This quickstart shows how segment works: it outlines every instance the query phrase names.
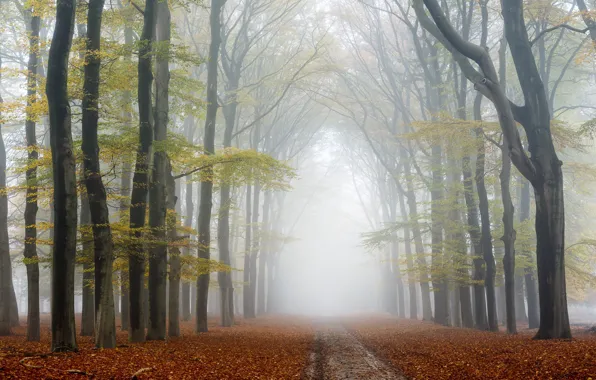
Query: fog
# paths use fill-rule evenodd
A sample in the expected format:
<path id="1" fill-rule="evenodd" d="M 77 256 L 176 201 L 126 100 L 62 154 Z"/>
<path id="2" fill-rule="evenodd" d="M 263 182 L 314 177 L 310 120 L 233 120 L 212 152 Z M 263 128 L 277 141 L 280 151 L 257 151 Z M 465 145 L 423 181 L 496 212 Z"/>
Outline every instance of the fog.
<path id="1" fill-rule="evenodd" d="M 280 270 L 283 281 L 281 291 L 283 302 L 282 311 L 289 313 L 327 315 L 379 310 L 380 264 L 374 254 L 363 248 L 360 234 L 368 228 L 357 196 L 347 160 L 336 140 L 336 132 L 326 130 L 318 142 L 305 154 L 308 158 L 300 167 L 298 180 L 292 183 L 293 189 L 287 196 L 289 206 L 287 220 L 296 224 L 290 235 L 297 240 L 287 245 L 282 256 Z"/>

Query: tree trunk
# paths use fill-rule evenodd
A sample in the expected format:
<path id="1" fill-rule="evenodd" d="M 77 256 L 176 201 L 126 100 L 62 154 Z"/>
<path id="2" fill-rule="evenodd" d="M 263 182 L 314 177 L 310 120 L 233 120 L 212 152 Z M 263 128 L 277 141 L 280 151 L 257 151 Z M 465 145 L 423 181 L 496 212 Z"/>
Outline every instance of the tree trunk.
<path id="1" fill-rule="evenodd" d="M 259 225 L 259 218 L 260 200 L 261 186 L 257 180 L 254 187 L 254 194 L 252 217 L 252 223 L 251 223 L 253 230 L 252 245 L 252 249 L 250 253 L 250 279 L 250 296 L 249 300 L 250 306 L 249 308 L 250 312 L 250 318 L 256 318 L 256 303 L 257 281 L 257 259 L 261 250 L 261 229 Z M 255 136 L 258 136 L 258 127 Z"/>
<path id="2" fill-rule="evenodd" d="M 147 336 L 147 340 L 164 340 L 166 336 L 166 315 L 167 251 L 167 247 L 163 243 L 166 239 L 166 174 L 167 158 L 164 149 L 155 149 L 153 163 L 153 172 L 149 197 L 149 223 L 152 235 L 155 241 L 150 250 L 149 261 L 149 309 L 150 315 Z M 164 143 L 167 139 L 167 129 L 169 109 L 168 95 L 170 74 L 169 69 L 169 50 L 171 23 L 169 7 L 165 0 L 157 3 L 157 42 L 163 50 L 157 57 L 155 82 L 156 86 L 155 97 L 156 101 L 155 114 L 154 141 Z"/>
<path id="3" fill-rule="evenodd" d="M 100 45 L 101 23 L 104 0 L 90 0 L 88 6 L 86 51 L 84 76 L 82 116 L 82 149 L 84 156 L 84 173 L 93 231 L 95 271 L 95 347 L 100 348 L 114 348 L 116 344 L 115 333 L 115 321 L 114 300 L 112 284 L 113 245 L 110 225 L 106 191 L 102 181 L 99 157 L 98 130 L 98 107 L 100 72 Z"/>
<path id="4" fill-rule="evenodd" d="M 485 148 L 484 133 L 482 127 L 475 129 L 477 148 L 475 175 L 475 179 L 479 202 L 479 208 L 481 223 L 481 233 L 480 242 L 481 250 L 475 252 L 476 256 L 482 253 L 482 255 L 486 269 L 484 276 L 484 283 L 486 294 L 487 315 L 488 329 L 491 331 L 498 331 L 497 308 L 495 286 L 496 267 L 493 249 L 491 231 L 489 207 L 488 197 L 485 182 Z M 481 123 L 481 108 L 482 96 L 478 93 L 474 102 L 474 119 Z"/>
<path id="5" fill-rule="evenodd" d="M 8 230 L 8 196 L 6 190 L 6 171 L 7 167 L 6 158 L 6 150 L 2 134 L 2 126 L 0 123 L 0 336 L 6 336 L 11 335 L 11 303 L 12 273 L 10 253 L 10 244 Z M 0 79 L 2 71 L 2 59 L 0 54 Z M 32 340 L 39 340 L 39 329 L 37 329 L 37 339 Z M 0 106 L 4 102 L 0 94 Z M 30 276 L 28 270 L 28 285 L 30 282 Z M 31 298 L 31 288 L 29 288 L 29 298 Z M 28 341 L 29 340 L 29 327 L 28 329 Z M 37 205 L 37 200 L 34 204 Z"/>
<path id="6" fill-rule="evenodd" d="M 88 198 L 85 191 L 80 197 L 81 206 L 80 207 L 80 225 L 82 245 L 83 265 L 82 298 L 81 335 L 82 336 L 95 336 L 95 315 L 94 274 L 93 251 L 93 241 L 90 210 Z"/>
<path id="7" fill-rule="evenodd" d="M 473 178 L 471 168 L 471 161 L 469 156 L 464 156 L 462 162 L 462 168 L 464 180 L 464 193 L 467 209 L 467 218 L 469 229 L 469 234 L 472 241 L 474 252 L 474 256 L 473 263 L 474 267 L 473 278 L 474 282 L 473 286 L 474 296 L 474 324 L 477 329 L 484 330 L 488 329 L 486 310 L 486 295 L 484 286 L 485 278 L 485 263 L 482 254 L 481 230 L 478 220 L 478 211 L 474 196 Z"/>
<path id="8" fill-rule="evenodd" d="M 537 254 L 540 308 L 540 326 L 536 339 L 546 339 L 557 338 L 566 339 L 571 337 L 567 305 L 564 254 L 565 250 L 564 246 L 565 228 L 562 163 L 556 155 L 550 131 L 550 119 L 549 106 L 543 84 L 540 79 L 528 37 L 523 15 L 523 3 L 519 0 L 504 0 L 502 4 L 506 35 L 519 78 L 525 102 L 520 118 L 528 139 L 534 173 L 530 180 L 535 191 L 536 215 Z"/>
<path id="9" fill-rule="evenodd" d="M 28 300 L 27 335 L 27 341 L 40 341 L 39 278 L 39 268 L 36 243 L 37 235 L 37 213 L 38 209 L 37 190 L 37 159 L 38 159 L 35 116 L 32 109 L 37 97 L 37 78 L 40 25 L 40 17 L 32 14 L 31 10 L 26 11 L 31 22 L 28 29 L 29 35 L 29 54 L 27 88 L 27 106 L 26 135 L 28 150 L 28 160 L 29 164 L 27 172 L 27 190 L 25 212 L 25 241 L 24 256 L 27 260 L 26 264 L 27 272 Z"/>
<path id="10" fill-rule="evenodd" d="M 441 156 L 441 147 L 435 144 L 432 148 L 432 175 L 431 204 L 431 233 L 432 255 L 432 279 L 434 291 L 435 309 L 435 315 L 434 322 L 443 325 L 449 325 L 449 316 L 448 293 L 446 278 L 442 272 L 444 271 L 443 244 L 443 227 L 441 222 L 443 217 L 440 204 L 443 198 L 441 189 L 442 185 Z"/>
<path id="11" fill-rule="evenodd" d="M 120 188 L 120 196 L 121 196 L 119 208 L 120 218 L 127 214 L 131 204 L 130 199 L 131 196 L 132 164 L 126 155 L 122 164 L 122 170 Z M 130 330 L 130 305 L 129 274 L 128 269 L 121 270 L 121 330 L 126 331 Z M 123 96 L 123 101 L 126 108 L 123 116 L 128 127 L 132 126 L 132 98 L 130 90 L 125 90 Z M 124 30 L 125 45 L 132 48 L 133 42 L 133 29 L 127 24 Z M 129 266 L 129 257 L 127 257 L 126 262 Z M 131 60 L 131 56 L 127 55 L 127 60 Z"/>
<path id="12" fill-rule="evenodd" d="M 192 226 L 193 214 L 194 210 L 193 199 L 193 183 L 187 180 L 186 185 L 185 197 L 186 203 L 185 223 L 185 227 L 190 229 Z M 190 291 L 191 283 L 187 281 L 182 281 L 182 287 L 181 298 L 182 304 L 181 311 L 183 320 L 186 321 L 190 320 L 191 316 L 190 299 Z M 185 254 L 188 255 L 190 254 L 189 249 L 185 248 Z"/>
<path id="13" fill-rule="evenodd" d="M 414 270 L 414 265 L 412 257 L 411 244 L 410 229 L 408 225 L 409 221 L 405 206 L 404 198 L 404 194 L 398 194 L 400 207 L 400 212 L 403 219 L 404 227 L 404 238 L 406 259 L 407 261 L 408 277 L 409 295 L 410 293 L 409 303 L 410 319 L 417 319 L 418 315 L 417 299 L 416 294 L 416 286 Z M 422 268 L 418 268 L 420 271 Z M 430 305 L 428 305 L 429 309 Z"/>
<path id="14" fill-rule="evenodd" d="M 525 284 L 528 309 L 528 320 L 530 329 L 539 328 L 539 315 L 538 296 L 536 286 L 534 265 L 530 265 L 525 268 L 524 275 Z M 530 188 L 529 183 L 527 180 L 520 178 L 521 184 L 520 211 L 520 221 L 523 222 L 530 218 Z M 531 252 L 524 252 L 530 263 L 535 260 Z"/>
<path id="15" fill-rule="evenodd" d="M 76 4 L 75 0 L 58 0 L 56 11 L 56 23 L 49 53 L 46 93 L 48 101 L 54 186 L 54 239 L 52 258 L 52 351 L 77 351 L 74 312 L 74 275 L 76 251 L 77 223 L 76 167 L 72 141 L 70 104 L 67 91 L 68 61 L 73 36 Z"/>
<path id="16" fill-rule="evenodd" d="M 252 217 L 252 186 L 249 184 L 246 189 L 246 220 L 245 243 L 244 265 L 243 274 L 243 312 L 244 318 L 250 318 L 250 263 L 251 265 L 250 255 L 252 248 L 252 229 L 251 225 Z"/>
<path id="17" fill-rule="evenodd" d="M 179 316 L 181 263 L 180 256 L 180 250 L 176 245 L 172 245 L 169 249 L 170 264 L 169 281 L 168 336 L 173 337 L 180 336 Z M 167 223 L 168 229 L 168 240 L 170 244 L 177 239 L 177 234 L 176 227 L 179 214 L 176 209 L 178 198 L 176 194 L 177 188 L 172 172 L 170 163 L 168 158 L 166 169 L 167 185 L 167 207 L 170 212 Z"/>
<path id="18" fill-rule="evenodd" d="M 501 239 L 504 244 L 504 255 L 503 260 L 505 280 L 506 310 L 507 331 L 511 334 L 517 333 L 516 327 L 515 298 L 515 257 L 514 244 L 516 237 L 516 232 L 513 227 L 514 209 L 511 199 L 510 191 L 511 161 L 507 153 L 503 151 L 502 158 L 502 166 L 500 175 L 501 191 L 503 206 L 503 218 L 504 234 Z"/>
<path id="19" fill-rule="evenodd" d="M 204 146 L 206 154 L 214 154 L 215 125 L 218 106 L 217 84 L 218 64 L 218 55 L 221 42 L 221 28 L 220 15 L 223 4 L 222 0 L 211 0 L 210 26 L 211 34 L 211 39 L 209 51 L 207 82 L 207 112 L 205 122 Z M 199 259 L 210 260 L 210 246 L 211 240 L 210 227 L 212 207 L 213 185 L 211 181 L 201 182 L 200 208 L 198 218 L 198 234 L 199 246 L 198 253 Z M 200 273 L 197 280 L 196 332 L 207 332 L 207 305 L 210 273 Z M 212 169 L 206 169 L 205 172 L 208 177 L 213 173 Z"/>
<path id="20" fill-rule="evenodd" d="M 129 258 L 129 288 L 130 310 L 130 324 L 129 339 L 133 342 L 141 342 L 145 340 L 144 289 L 145 261 L 145 252 L 142 241 L 145 223 L 149 182 L 148 174 L 150 165 L 150 154 L 153 138 L 152 103 L 151 99 L 153 78 L 151 66 L 152 62 L 151 52 L 154 36 L 157 4 L 156 0 L 147 0 L 145 5 L 143 31 L 142 31 L 138 65 L 138 94 L 139 116 L 139 139 L 131 197 L 130 218 L 131 237 L 134 243 Z"/>
<path id="21" fill-rule="evenodd" d="M 262 247 L 260 251 L 259 259 L 258 278 L 257 309 L 257 314 L 262 315 L 266 313 L 266 301 L 265 297 L 266 291 L 266 268 L 271 244 L 270 223 L 270 217 L 272 193 L 270 190 L 265 191 L 263 206 L 263 219 L 261 231 L 261 243 Z"/>

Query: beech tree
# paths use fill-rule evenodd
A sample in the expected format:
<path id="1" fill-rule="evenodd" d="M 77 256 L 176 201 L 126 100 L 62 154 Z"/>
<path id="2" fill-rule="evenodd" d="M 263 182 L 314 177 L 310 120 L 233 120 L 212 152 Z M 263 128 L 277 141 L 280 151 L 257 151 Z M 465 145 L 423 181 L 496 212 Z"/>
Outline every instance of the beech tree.
<path id="1" fill-rule="evenodd" d="M 54 190 L 54 225 L 52 256 L 52 351 L 77 351 L 75 332 L 74 309 L 74 274 L 76 247 L 77 217 L 77 203 L 76 172 L 71 127 L 71 113 L 67 89 L 68 71 L 68 61 L 74 30 L 76 4 L 75 0 L 58 0 L 56 10 L 56 21 L 51 46 L 49 52 L 46 92 L 49 112 Z"/>
<path id="2" fill-rule="evenodd" d="M 559 338 L 571 338 L 567 305 L 564 258 L 564 228 L 565 224 L 564 209 L 562 164 L 555 151 L 550 130 L 550 115 L 548 102 L 532 51 L 523 16 L 523 3 L 518 0 L 506 0 L 502 2 L 502 8 L 506 37 L 511 51 L 525 101 L 524 106 L 517 106 L 507 99 L 500 85 L 495 68 L 487 51 L 479 46 L 465 41 L 455 32 L 436 0 L 424 0 L 424 4 L 433 18 L 437 31 L 433 33 L 456 58 L 467 78 L 474 83 L 475 87 L 492 101 L 498 113 L 508 152 L 514 165 L 531 182 L 535 192 L 538 276 L 540 300 L 540 327 L 536 337 L 540 339 Z M 515 122 L 519 122 L 524 128 L 529 144 L 530 158 L 525 152 Z M 469 58 L 479 65 L 481 73 L 472 67 L 468 60 Z"/>

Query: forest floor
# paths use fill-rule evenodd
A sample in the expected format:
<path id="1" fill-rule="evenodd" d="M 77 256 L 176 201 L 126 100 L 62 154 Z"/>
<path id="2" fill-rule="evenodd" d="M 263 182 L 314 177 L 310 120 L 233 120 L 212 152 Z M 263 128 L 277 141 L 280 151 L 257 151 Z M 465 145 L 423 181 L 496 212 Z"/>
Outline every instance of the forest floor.
<path id="1" fill-rule="evenodd" d="M 314 331 L 310 319 L 295 317 L 260 318 L 255 320 L 238 320 L 233 328 L 219 328 L 217 319 L 209 320 L 210 333 L 195 335 L 193 322 L 181 322 L 181 336 L 167 341 L 155 341 L 138 344 L 128 344 L 127 332 L 118 332 L 117 341 L 118 347 L 113 350 L 96 350 L 93 346 L 93 338 L 76 336 L 80 352 L 48 356 L 50 346 L 49 316 L 43 319 L 41 342 L 26 342 L 26 331 L 24 327 L 16 328 L 13 336 L 0 338 L 0 379 L 81 379 L 85 378 L 108 379 L 287 379 L 301 378 L 314 338 Z"/>
<path id="2" fill-rule="evenodd" d="M 239 319 L 233 328 L 217 327 L 217 319 L 210 320 L 210 333 L 195 335 L 193 322 L 181 323 L 182 336 L 166 341 L 128 344 L 126 332 L 118 332 L 118 348 L 113 350 L 94 350 L 92 337 L 77 337 L 80 352 L 65 354 L 50 354 L 49 318 L 45 316 L 42 327 L 42 342 L 25 342 L 25 327 L 16 328 L 13 336 L 0 338 L 0 379 L 76 379 L 80 378 L 117 379 L 294 379 L 322 380 L 351 379 L 383 380 L 432 379 L 596 379 L 596 336 L 585 327 L 573 329 L 574 339 L 570 341 L 533 341 L 533 332 L 520 326 L 520 334 L 515 336 L 465 329 L 443 327 L 422 321 L 401 320 L 387 315 L 376 314 L 337 318 L 316 318 L 281 316 L 245 320 Z"/>

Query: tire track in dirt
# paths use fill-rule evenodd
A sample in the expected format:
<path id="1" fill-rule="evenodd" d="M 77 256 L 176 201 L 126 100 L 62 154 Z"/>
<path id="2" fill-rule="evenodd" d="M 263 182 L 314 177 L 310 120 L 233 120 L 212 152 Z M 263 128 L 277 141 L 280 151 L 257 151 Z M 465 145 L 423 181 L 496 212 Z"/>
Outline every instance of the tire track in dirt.
<path id="1" fill-rule="evenodd" d="M 309 363 L 303 376 L 303 380 L 339 380 L 356 379 L 379 380 L 407 380 L 397 370 L 380 360 L 342 326 L 339 321 L 316 321 L 316 336 L 312 351 L 309 358 Z"/>

